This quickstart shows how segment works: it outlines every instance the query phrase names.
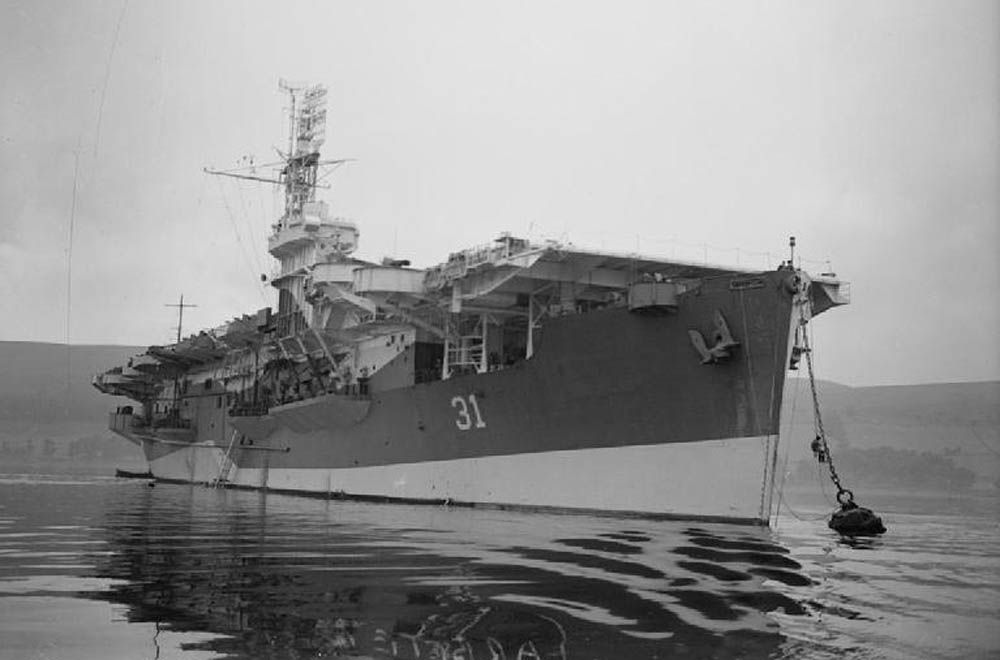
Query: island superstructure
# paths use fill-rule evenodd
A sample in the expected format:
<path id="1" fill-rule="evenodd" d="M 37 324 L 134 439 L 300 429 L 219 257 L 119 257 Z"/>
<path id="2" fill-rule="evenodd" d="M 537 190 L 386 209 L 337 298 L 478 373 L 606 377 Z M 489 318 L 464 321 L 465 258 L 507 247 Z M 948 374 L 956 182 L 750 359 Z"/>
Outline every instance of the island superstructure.
<path id="1" fill-rule="evenodd" d="M 124 365 L 95 377 L 95 387 L 137 401 L 110 414 L 110 429 L 141 446 L 157 479 L 275 490 L 328 497 L 462 505 L 577 509 L 766 522 L 770 516 L 785 375 L 802 350 L 796 339 L 816 314 L 848 302 L 846 285 L 830 275 L 811 276 L 788 263 L 766 272 L 582 249 L 556 241 L 536 243 L 504 232 L 484 245 L 451 253 L 441 264 L 421 270 L 402 260 L 365 261 L 354 256 L 360 236 L 355 222 L 334 216 L 316 194 L 321 167 L 342 163 L 319 158 L 326 113 L 324 88 L 285 85 L 293 106 L 289 148 L 274 179 L 285 188 L 285 207 L 267 243 L 279 266 L 271 281 L 278 293 L 277 309 L 266 308 L 166 346 L 153 346 Z"/>

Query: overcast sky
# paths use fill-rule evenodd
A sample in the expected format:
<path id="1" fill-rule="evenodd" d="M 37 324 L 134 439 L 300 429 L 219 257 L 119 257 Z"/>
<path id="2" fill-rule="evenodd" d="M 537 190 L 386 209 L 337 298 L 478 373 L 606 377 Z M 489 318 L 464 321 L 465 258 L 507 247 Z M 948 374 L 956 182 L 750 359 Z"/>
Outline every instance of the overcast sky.
<path id="1" fill-rule="evenodd" d="M 361 226 L 361 257 L 378 259 L 390 253 L 428 267 L 456 250 L 489 241 L 501 231 L 629 252 L 765 267 L 785 258 L 788 235 L 796 235 L 805 268 L 834 271 L 852 283 L 853 304 L 824 314 L 814 322 L 818 375 L 854 385 L 1000 379 L 1000 140 L 1000 3 L 991 1 L 683 2 L 210 2 L 5 0 L 0 7 L 0 340 L 146 345 L 170 341 L 178 296 L 199 305 L 185 314 L 185 329 L 193 331 L 272 302 L 258 275 L 272 270 L 265 239 L 280 203 L 272 188 L 206 176 L 203 166 L 232 167 L 242 155 L 269 162 L 286 139 L 286 98 L 276 90 L 279 77 L 329 86 L 327 156 L 358 159 L 335 173 L 326 200 Z"/>

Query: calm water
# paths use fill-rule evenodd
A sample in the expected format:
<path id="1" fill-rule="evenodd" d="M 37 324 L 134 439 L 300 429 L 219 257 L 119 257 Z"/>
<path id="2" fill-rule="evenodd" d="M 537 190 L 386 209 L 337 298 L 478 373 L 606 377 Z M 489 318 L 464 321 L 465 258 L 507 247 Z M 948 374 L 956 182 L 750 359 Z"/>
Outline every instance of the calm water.
<path id="1" fill-rule="evenodd" d="M 0 658 L 316 658 L 320 657 L 473 659 L 644 658 L 1000 658 L 1000 531 L 996 499 L 867 499 L 887 519 L 889 536 L 854 546 L 839 541 L 824 525 L 825 505 L 795 504 L 774 531 L 740 526 L 330 502 L 254 493 L 117 480 L 107 477 L 0 474 Z"/>

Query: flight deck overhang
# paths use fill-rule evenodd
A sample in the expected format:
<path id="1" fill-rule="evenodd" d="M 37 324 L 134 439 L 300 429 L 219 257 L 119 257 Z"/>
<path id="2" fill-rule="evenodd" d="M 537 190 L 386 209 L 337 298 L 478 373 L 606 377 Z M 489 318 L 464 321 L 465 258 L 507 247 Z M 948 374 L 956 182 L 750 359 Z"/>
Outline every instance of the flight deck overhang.
<path id="1" fill-rule="evenodd" d="M 644 280 L 675 283 L 675 291 L 684 291 L 692 282 L 708 277 L 756 272 L 706 264 L 657 259 L 635 255 L 596 252 L 555 245 L 528 248 L 525 252 L 498 259 L 480 261 L 473 267 L 457 267 L 458 260 L 455 256 L 447 263 L 428 271 L 427 287 L 430 293 L 436 286 L 445 295 L 450 288 L 453 309 L 489 308 L 502 309 L 525 305 L 523 296 L 540 296 L 554 298 L 601 301 L 618 294 L 627 296 L 631 285 Z"/>
<path id="2" fill-rule="evenodd" d="M 851 300 L 850 289 L 850 283 L 836 279 L 830 276 L 809 276 L 809 285 L 808 289 L 811 305 L 811 314 L 815 316 L 833 307 L 850 304 Z"/>

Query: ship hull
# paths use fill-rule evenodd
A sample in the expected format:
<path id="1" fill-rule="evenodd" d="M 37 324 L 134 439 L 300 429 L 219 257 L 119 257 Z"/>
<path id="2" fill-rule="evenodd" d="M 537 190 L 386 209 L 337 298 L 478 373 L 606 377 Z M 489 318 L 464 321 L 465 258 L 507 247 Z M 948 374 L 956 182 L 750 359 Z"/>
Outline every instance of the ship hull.
<path id="1" fill-rule="evenodd" d="M 482 506 L 518 509 L 556 509 L 629 514 L 643 516 L 722 520 L 736 522 L 766 522 L 771 508 L 770 481 L 777 438 L 763 436 L 695 442 L 533 453 L 352 468 L 272 468 L 266 459 L 257 467 L 232 467 L 223 485 L 334 499 Z M 218 478 L 226 461 L 223 447 L 194 445 L 148 460 L 152 477 L 167 482 L 213 484 Z"/>
<path id="2" fill-rule="evenodd" d="M 773 442 L 769 437 L 756 437 L 683 443 L 544 452 L 353 468 L 324 469 L 304 468 L 243 468 L 234 475 L 233 485 L 254 488 L 266 482 L 270 490 L 307 493 L 324 497 L 491 506 L 526 509 L 539 508 L 598 511 L 646 515 L 734 520 L 762 520 L 770 503 L 764 494 Z M 718 478 L 720 474 L 731 475 L 720 485 Z"/>
<path id="3" fill-rule="evenodd" d="M 176 482 L 206 484 L 214 482 L 218 477 L 225 458 L 225 449 L 210 443 L 194 443 L 183 447 L 167 445 L 151 440 L 144 440 L 143 445 L 144 454 L 147 458 L 150 473 L 157 479 Z"/>
<path id="4" fill-rule="evenodd" d="M 335 395 L 281 406 L 262 417 L 227 418 L 218 438 L 237 432 L 240 442 L 177 448 L 144 443 L 156 478 L 197 482 L 222 479 L 231 485 L 333 497 L 613 511 L 650 515 L 768 522 L 782 393 L 790 349 L 790 328 L 796 320 L 796 291 L 785 272 L 708 280 L 683 296 L 672 313 L 640 314 L 619 309 L 548 319 L 535 356 L 510 368 L 373 393 L 363 413 Z M 719 317 L 726 321 L 737 344 L 717 360 L 706 362 L 692 344 L 691 331 L 704 335 L 709 346 Z"/>

